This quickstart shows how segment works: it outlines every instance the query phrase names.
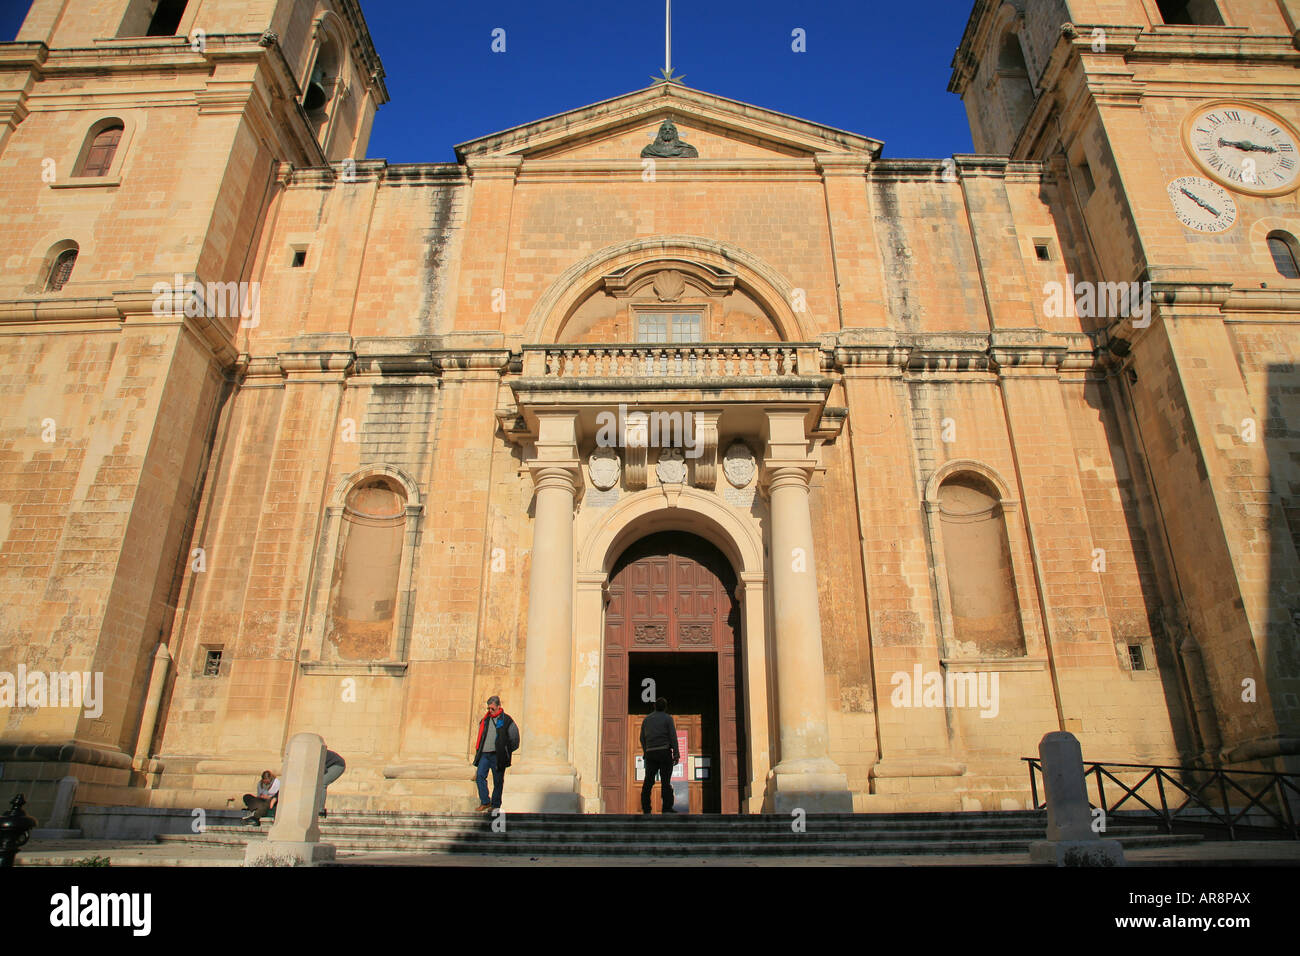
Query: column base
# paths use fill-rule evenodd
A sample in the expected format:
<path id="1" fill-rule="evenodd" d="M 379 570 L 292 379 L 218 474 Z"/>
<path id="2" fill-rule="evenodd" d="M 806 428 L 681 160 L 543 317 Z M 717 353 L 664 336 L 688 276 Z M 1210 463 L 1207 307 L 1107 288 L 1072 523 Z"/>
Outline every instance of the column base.
<path id="1" fill-rule="evenodd" d="M 502 809 L 509 812 L 581 813 L 581 799 L 578 774 L 573 767 L 525 767 L 516 772 L 513 768 L 507 769 L 503 785 Z"/>
<path id="2" fill-rule="evenodd" d="M 1126 862 L 1122 845 L 1116 839 L 1097 839 L 1074 841 L 1036 841 L 1030 844 L 1030 860 L 1035 863 L 1064 867 L 1103 866 L 1125 866 Z"/>
<path id="3" fill-rule="evenodd" d="M 774 768 L 769 784 L 773 808 L 776 813 L 786 815 L 797 809 L 810 813 L 853 813 L 853 798 L 846 776 L 831 759 L 824 758 L 815 760 L 783 761 Z"/>
<path id="4" fill-rule="evenodd" d="M 245 866 L 311 865 L 334 860 L 336 847 L 331 844 L 308 842 L 273 842 L 269 840 L 250 843 L 246 849 Z M 284 863 L 286 859 L 297 863 Z"/>

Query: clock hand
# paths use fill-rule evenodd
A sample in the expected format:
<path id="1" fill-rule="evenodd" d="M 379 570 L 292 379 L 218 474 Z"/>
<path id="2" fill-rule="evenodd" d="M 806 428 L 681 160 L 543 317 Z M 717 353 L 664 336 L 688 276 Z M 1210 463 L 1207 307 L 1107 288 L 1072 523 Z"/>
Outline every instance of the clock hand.
<path id="1" fill-rule="evenodd" d="M 1217 143 L 1221 147 L 1233 147 L 1246 152 L 1263 152 L 1271 154 L 1277 152 L 1276 148 L 1266 145 L 1262 146 L 1247 142 L 1237 141 L 1230 141 L 1220 138 Z"/>
<path id="2" fill-rule="evenodd" d="M 1184 187 L 1180 187 L 1180 192 L 1217 218 L 1220 214 L 1217 210 L 1210 206 Z"/>

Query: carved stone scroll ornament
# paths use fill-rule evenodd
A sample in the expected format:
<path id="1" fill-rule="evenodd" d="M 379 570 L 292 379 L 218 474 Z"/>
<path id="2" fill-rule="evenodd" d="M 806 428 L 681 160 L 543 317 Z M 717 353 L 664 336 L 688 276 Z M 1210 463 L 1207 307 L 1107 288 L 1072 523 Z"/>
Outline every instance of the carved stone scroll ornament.
<path id="1" fill-rule="evenodd" d="M 671 119 L 665 119 L 660 128 L 655 140 L 641 151 L 641 158 L 698 158 L 698 152 L 696 148 L 679 139 L 678 132 Z"/>
<path id="2" fill-rule="evenodd" d="M 714 410 L 695 413 L 693 420 L 694 424 L 694 445 L 687 443 L 695 460 L 694 475 L 694 482 L 697 487 L 707 489 L 714 489 L 717 481 L 717 473 L 720 412 Z"/>
<path id="3" fill-rule="evenodd" d="M 613 448 L 602 447 L 595 450 L 589 458 L 589 472 L 592 483 L 598 489 L 603 491 L 613 488 L 619 481 L 621 466 L 618 454 Z"/>

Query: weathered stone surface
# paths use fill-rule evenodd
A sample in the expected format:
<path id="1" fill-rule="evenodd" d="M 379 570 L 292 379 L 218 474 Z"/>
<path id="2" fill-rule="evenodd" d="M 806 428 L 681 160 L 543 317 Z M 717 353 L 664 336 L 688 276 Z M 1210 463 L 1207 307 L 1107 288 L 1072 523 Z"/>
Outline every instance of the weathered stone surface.
<path id="1" fill-rule="evenodd" d="M 364 158 L 373 113 L 388 93 L 365 31 L 340 46 L 340 80 L 352 93 L 327 118 L 262 112 L 263 94 L 307 73 L 321 43 L 308 3 L 207 0 L 182 27 L 229 38 L 218 83 L 185 44 L 150 43 L 122 57 L 113 4 L 35 4 L 8 56 L 0 116 L 0 546 L 0 670 L 102 674 L 103 708 L 19 705 L 0 682 L 0 798 L 26 791 L 34 816 L 49 818 L 60 777 L 76 776 L 78 804 L 224 809 L 281 761 L 280 742 L 303 731 L 323 734 L 349 761 L 330 808 L 466 808 L 476 708 L 495 692 L 520 721 L 524 746 L 506 781 L 507 804 L 600 811 L 602 702 L 629 689 L 604 684 L 608 576 L 626 547 L 657 530 L 693 533 L 721 550 L 737 575 L 730 626 L 740 643 L 744 780 L 730 781 L 746 807 L 1025 808 L 1030 794 L 1021 758 L 1048 732 L 1070 731 L 1088 756 L 1143 763 L 1294 764 L 1300 732 L 1300 539 L 1296 281 L 1278 275 L 1265 237 L 1292 228 L 1294 196 L 1241 197 L 1238 225 L 1213 237 L 1190 233 L 1168 210 L 1167 178 L 1188 172 L 1182 122 L 1232 74 L 1237 95 L 1300 123 L 1291 28 L 1276 4 L 1234 11 L 1231 34 L 1151 29 L 1152 4 L 1077 3 L 977 4 L 953 68 L 979 150 L 1006 154 L 885 160 L 881 142 L 669 82 L 459 145 L 454 163 L 393 164 Z M 620 475 L 593 458 L 598 413 L 699 414 L 705 454 L 679 462 L 625 441 Z M 978 484 L 1000 591 L 992 611 L 978 600 L 985 581 L 943 537 L 945 480 Z M 257 321 L 156 308 L 156 282 L 257 279 Z M 1150 316 L 1089 316 L 1045 307 L 1052 284 L 1154 282 Z M 104 178 L 74 175 L 103 101 L 125 117 L 120 146 Z M 981 677 L 991 696 L 971 702 L 944 697 L 949 675 Z M 62 290 L 45 291 L 55 255 L 73 241 L 81 252 Z M 383 516 L 353 506 L 381 484 L 402 500 Z M 1103 54 L 1087 30 L 1061 34 L 1067 21 L 1108 24 Z M 642 147 L 663 158 L 655 182 L 643 181 Z M 744 461 L 717 453 L 740 441 L 762 459 Z"/>

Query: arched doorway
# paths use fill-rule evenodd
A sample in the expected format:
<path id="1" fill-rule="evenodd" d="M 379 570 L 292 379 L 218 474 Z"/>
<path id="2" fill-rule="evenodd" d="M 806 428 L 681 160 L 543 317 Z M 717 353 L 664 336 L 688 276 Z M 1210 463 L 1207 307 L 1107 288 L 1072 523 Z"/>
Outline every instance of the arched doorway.
<path id="1" fill-rule="evenodd" d="M 645 681 L 653 681 L 654 695 L 667 697 L 680 735 L 687 735 L 676 788 L 687 792 L 689 812 L 738 813 L 741 807 L 743 731 L 738 675 L 740 618 L 734 569 L 715 546 L 694 534 L 666 531 L 645 536 L 628 547 L 613 565 L 609 578 L 605 615 L 600 757 L 600 790 L 605 812 L 640 812 L 639 739 L 640 722 L 653 706 Z M 657 811 L 660 796 L 656 793 L 653 804 Z"/>

